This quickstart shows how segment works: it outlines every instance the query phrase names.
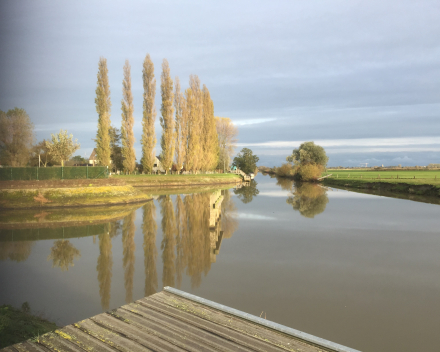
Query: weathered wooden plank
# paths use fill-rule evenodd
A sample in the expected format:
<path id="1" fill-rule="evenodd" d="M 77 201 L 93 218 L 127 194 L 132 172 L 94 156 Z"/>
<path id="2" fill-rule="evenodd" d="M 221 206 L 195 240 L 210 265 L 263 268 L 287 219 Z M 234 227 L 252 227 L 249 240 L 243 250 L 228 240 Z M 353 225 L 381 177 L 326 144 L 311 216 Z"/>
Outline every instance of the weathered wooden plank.
<path id="1" fill-rule="evenodd" d="M 285 350 L 292 350 L 299 349 L 312 352 L 322 351 L 323 349 L 306 343 L 300 340 L 279 333 L 258 325 L 224 313 L 214 309 L 174 295 L 166 292 L 161 292 L 161 294 L 150 296 L 151 299 L 182 311 L 188 312 L 193 316 L 210 321 L 211 323 L 231 329 L 249 338 L 253 341 L 259 340 Z"/>
<path id="2" fill-rule="evenodd" d="M 188 342 L 188 346 L 198 350 L 233 351 L 241 352 L 250 351 L 235 344 L 233 344 L 217 336 L 200 329 L 198 329 L 188 324 L 182 323 L 165 315 L 152 311 L 145 315 L 137 308 L 135 313 L 131 310 L 126 310 L 126 305 L 111 314 L 129 320 L 134 325 L 140 329 L 145 327 L 154 328 L 165 333 L 168 331 L 181 336 L 186 336 L 187 341 L 191 341 L 191 346 Z"/>
<path id="3" fill-rule="evenodd" d="M 14 348 L 9 346 L 7 347 L 5 347 L 0 351 L 5 352 L 16 352 L 18 351 Z"/>
<path id="4" fill-rule="evenodd" d="M 71 325 L 69 325 L 61 329 L 54 332 L 62 338 L 70 341 L 76 345 L 80 347 L 86 351 L 107 352 L 114 352 L 115 350 L 111 347 L 103 342 L 91 336 L 79 329 L 78 329 Z"/>
<path id="5" fill-rule="evenodd" d="M 128 323 L 106 314 L 101 314 L 91 318 L 91 320 L 97 323 L 107 329 L 117 333 L 122 334 L 127 338 L 153 350 L 158 350 L 182 352 L 186 350 L 185 344 L 178 341 L 172 333 L 167 340 L 161 339 L 166 336 L 160 336 L 153 330 L 145 331 L 145 329 L 138 329 L 134 326 Z"/>
<path id="6" fill-rule="evenodd" d="M 114 332 L 101 327 L 92 321 L 88 319 L 73 324 L 75 327 L 80 329 L 86 333 L 107 344 L 117 350 L 124 352 L 137 352 L 152 351 L 145 347 L 118 334 Z"/>
<path id="7" fill-rule="evenodd" d="M 37 343 L 30 340 L 29 340 L 13 345 L 13 347 L 19 352 L 45 352 L 50 351 L 50 350 L 43 346 Z"/>
<path id="8" fill-rule="evenodd" d="M 41 344 L 48 348 L 51 351 L 76 352 L 83 352 L 85 351 L 81 348 L 75 345 L 64 339 L 61 339 L 57 334 L 51 333 L 47 333 L 39 337 L 39 344 Z"/>
<path id="9" fill-rule="evenodd" d="M 304 348 L 309 346 L 295 341 L 291 342 L 287 337 L 285 346 L 272 343 L 258 335 L 258 331 L 252 331 L 252 334 L 248 333 L 244 334 L 243 331 L 232 328 L 235 323 L 234 317 L 229 317 L 230 320 L 223 324 L 218 324 L 210 318 L 211 312 L 202 311 L 198 308 L 190 307 L 184 304 L 177 296 L 172 303 L 168 302 L 162 293 L 159 295 L 154 295 L 135 302 L 148 308 L 155 310 L 160 310 L 163 314 L 167 314 L 173 317 L 173 319 L 178 319 L 216 335 L 227 341 L 233 342 L 248 349 L 255 350 L 280 351 L 285 350 L 295 350 L 295 346 Z M 320 350 L 312 348 L 308 350 L 304 349 L 304 351 L 308 351 L 315 352 Z M 195 314 L 195 309 L 197 309 L 198 314 Z M 221 314 L 221 312 L 214 312 L 216 313 Z"/>

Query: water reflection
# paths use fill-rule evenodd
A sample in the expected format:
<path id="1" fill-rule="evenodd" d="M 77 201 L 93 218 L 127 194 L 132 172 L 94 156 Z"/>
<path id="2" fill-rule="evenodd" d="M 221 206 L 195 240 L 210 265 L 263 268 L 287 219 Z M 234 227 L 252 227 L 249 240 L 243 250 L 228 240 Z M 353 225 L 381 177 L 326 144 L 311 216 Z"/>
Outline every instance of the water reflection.
<path id="1" fill-rule="evenodd" d="M 156 264 L 157 255 L 156 240 L 157 226 L 155 218 L 156 210 L 154 202 L 150 201 L 143 206 L 143 222 L 142 226 L 143 240 L 144 257 L 145 279 L 145 286 L 144 291 L 146 296 L 156 293 L 158 288 L 158 284 Z"/>
<path id="2" fill-rule="evenodd" d="M 139 209 L 142 215 L 142 224 L 139 230 L 142 234 L 144 262 L 144 296 L 158 292 L 158 271 L 162 260 L 162 286 L 181 287 L 184 274 L 189 278 L 192 288 L 199 288 L 203 277 L 208 274 L 220 251 L 222 240 L 231 237 L 238 227 L 237 219 L 233 215 L 236 209 L 229 190 L 207 192 L 173 196 L 169 195 L 160 195 L 156 203 L 152 201 L 148 202 Z M 112 279 L 119 280 L 113 276 L 114 251 L 122 250 L 122 263 L 125 292 L 125 302 L 133 302 L 134 296 L 136 255 L 136 211 L 131 208 L 129 212 L 120 212 L 123 216 L 121 220 L 78 226 L 62 226 L 58 223 L 35 223 L 34 216 L 30 217 L 32 224 L 25 223 L 29 228 L 20 229 L 16 220 L 13 224 L 1 225 L 14 228 L 0 229 L 0 260 L 25 261 L 29 258 L 32 249 L 37 240 L 53 240 L 47 260 L 52 262 L 52 267 L 68 272 L 81 257 L 81 251 L 74 246 L 71 239 L 76 238 L 89 237 L 97 247 L 98 251 L 96 262 L 96 268 L 101 308 L 106 311 L 110 308 Z M 242 194 L 241 201 L 250 201 L 258 192 L 255 181 Z M 159 248 L 157 244 L 158 225 L 162 233 Z M 157 209 L 161 215 L 160 224 L 156 217 Z M 36 214 L 41 218 L 47 218 L 48 214 Z M 121 234 L 121 242 L 113 240 Z M 160 247 L 161 257 L 157 255 Z"/>
<path id="3" fill-rule="evenodd" d="M 222 232 L 222 238 L 230 238 L 234 232 L 238 229 L 238 220 L 234 215 L 237 210 L 235 205 L 231 196 L 231 191 L 226 189 L 223 193 L 223 200 L 221 205 L 221 209 L 220 228 Z"/>
<path id="4" fill-rule="evenodd" d="M 124 275 L 124 282 L 126 293 L 125 299 L 126 303 L 133 302 L 133 279 L 135 268 L 135 244 L 134 240 L 135 234 L 135 227 L 134 223 L 135 219 L 135 212 L 133 211 L 132 213 L 124 218 L 122 228 L 123 259 Z"/>
<path id="5" fill-rule="evenodd" d="M 327 196 L 327 189 L 319 184 L 313 183 L 306 183 L 296 182 L 290 179 L 271 175 L 271 178 L 276 178 L 276 185 L 280 187 L 283 190 L 291 192 L 287 199 L 286 203 L 291 205 L 294 210 L 299 211 L 302 216 L 309 218 L 313 218 L 324 211 L 329 200 Z"/>
<path id="6" fill-rule="evenodd" d="M 102 234 L 98 236 L 99 244 L 99 255 L 96 269 L 98 273 L 99 292 L 101 299 L 101 306 L 103 310 L 108 310 L 110 301 L 110 294 L 112 274 L 113 257 L 112 254 L 112 244 L 110 235 L 110 231 Z"/>
<path id="7" fill-rule="evenodd" d="M 249 182 L 245 182 L 239 186 L 242 186 L 237 188 L 233 191 L 244 204 L 248 203 L 252 201 L 254 196 L 255 197 L 259 194 L 259 190 L 257 188 L 257 183 L 254 179 Z"/>
<path id="8" fill-rule="evenodd" d="M 80 251 L 71 244 L 69 240 L 56 240 L 54 244 L 48 257 L 48 260 L 52 260 L 52 267 L 59 267 L 63 271 L 67 271 L 69 268 L 69 266 L 74 266 L 73 260 L 81 256 Z"/>
<path id="9" fill-rule="evenodd" d="M 0 261 L 8 260 L 19 262 L 26 261 L 31 253 L 33 247 L 35 242 L 33 241 L 17 241 L 15 242 L 6 242 L 0 243 Z"/>
<path id="10" fill-rule="evenodd" d="M 295 183 L 294 187 L 291 190 L 291 195 L 287 198 L 286 202 L 292 206 L 294 210 L 299 211 L 302 216 L 309 218 L 313 218 L 317 215 L 325 211 L 326 206 L 329 201 L 326 193 L 326 189 L 318 184 L 312 183 Z"/>
<path id="11" fill-rule="evenodd" d="M 161 221 L 163 236 L 161 244 L 163 267 L 163 274 L 162 278 L 163 286 L 174 286 L 175 282 L 174 280 L 175 276 L 175 245 L 176 223 L 173 204 L 170 196 L 162 196 L 159 201 L 161 208 L 162 221 Z"/>

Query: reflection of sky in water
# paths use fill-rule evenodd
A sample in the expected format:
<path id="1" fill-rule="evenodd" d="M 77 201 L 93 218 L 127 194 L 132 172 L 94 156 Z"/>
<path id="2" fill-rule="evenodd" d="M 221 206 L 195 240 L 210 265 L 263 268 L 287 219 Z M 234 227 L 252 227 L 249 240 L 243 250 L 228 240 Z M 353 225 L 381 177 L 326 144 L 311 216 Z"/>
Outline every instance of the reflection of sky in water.
<path id="1" fill-rule="evenodd" d="M 232 217 L 240 219 L 259 220 L 277 220 L 277 218 L 275 217 L 271 217 L 257 214 L 247 213 L 236 213 L 232 215 L 234 216 Z"/>

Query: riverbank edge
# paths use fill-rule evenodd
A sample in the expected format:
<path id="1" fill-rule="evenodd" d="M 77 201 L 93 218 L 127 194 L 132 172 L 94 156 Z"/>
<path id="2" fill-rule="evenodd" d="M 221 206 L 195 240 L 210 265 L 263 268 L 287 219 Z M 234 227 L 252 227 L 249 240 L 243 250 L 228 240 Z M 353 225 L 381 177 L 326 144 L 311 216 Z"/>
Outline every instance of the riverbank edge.
<path id="1" fill-rule="evenodd" d="M 155 187 L 160 188 L 182 188 L 186 187 L 226 185 L 242 183 L 242 179 L 240 175 L 232 174 L 199 174 L 197 175 L 151 175 L 125 176 L 114 176 L 117 181 L 121 180 L 125 182 L 125 184 L 135 187 L 151 188 Z M 169 178 L 172 178 L 172 181 L 168 181 Z"/>
<path id="2" fill-rule="evenodd" d="M 326 178 L 322 180 L 322 184 L 329 186 L 334 186 L 338 188 L 366 189 L 371 190 L 379 190 L 400 193 L 412 194 L 416 195 L 440 197 L 440 186 L 429 184 L 418 184 L 403 182 L 396 182 L 376 181 L 372 182 L 367 180 L 353 179 L 342 179 Z"/>
<path id="3" fill-rule="evenodd" d="M 75 208 L 84 207 L 92 207 L 113 206 L 137 203 L 147 202 L 153 199 L 150 195 L 140 191 L 129 185 L 123 186 L 86 187 L 64 188 L 49 188 L 27 189 L 6 189 L 0 190 L 0 210 L 37 209 Z M 34 199 L 39 198 L 40 200 Z"/>

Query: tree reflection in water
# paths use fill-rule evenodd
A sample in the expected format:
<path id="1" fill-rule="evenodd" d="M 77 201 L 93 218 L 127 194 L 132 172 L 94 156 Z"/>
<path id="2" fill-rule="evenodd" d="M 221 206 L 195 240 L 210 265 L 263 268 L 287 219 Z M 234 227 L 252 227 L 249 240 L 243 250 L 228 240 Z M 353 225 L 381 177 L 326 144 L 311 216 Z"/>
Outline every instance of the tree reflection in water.
<path id="1" fill-rule="evenodd" d="M 80 257 L 80 251 L 71 244 L 69 240 L 58 240 L 53 243 L 55 244 L 51 247 L 51 252 L 47 259 L 52 261 L 52 267 L 59 267 L 63 271 L 67 271 L 69 268 L 69 266 L 74 266 L 73 259 Z"/>
<path id="2" fill-rule="evenodd" d="M 182 199 L 179 194 L 176 198 L 176 266 L 176 287 L 179 288 L 181 287 L 183 271 L 186 266 L 185 256 L 183 250 L 183 238 L 187 232 L 186 215 L 186 210 Z"/>
<path id="3" fill-rule="evenodd" d="M 238 227 L 238 220 L 232 215 L 236 210 L 230 189 L 221 191 L 184 195 L 177 195 L 173 203 L 171 196 L 161 196 L 158 201 L 161 212 L 161 225 L 163 236 L 161 244 L 163 267 L 162 286 L 181 286 L 184 273 L 190 277 L 192 288 L 200 287 L 203 275 L 207 275 L 220 250 L 222 240 L 231 237 Z M 108 310 L 110 305 L 113 263 L 112 239 L 122 233 L 122 263 L 124 271 L 125 301 L 130 303 L 133 299 L 135 264 L 135 212 L 133 211 L 122 220 L 101 224 L 93 229 L 93 243 L 97 243 L 99 250 L 96 267 L 102 310 Z M 157 267 L 158 255 L 156 243 L 157 229 L 155 202 L 151 201 L 142 206 L 143 218 L 142 226 L 145 276 L 145 297 L 158 292 L 158 280 Z M 52 261 L 53 266 L 65 271 L 69 270 L 80 255 L 80 251 L 68 240 L 60 238 L 54 242 L 48 259 Z M 18 241 L 14 242 L 0 242 L 0 260 L 25 261 L 29 256 L 35 241 Z M 39 235 L 49 237 L 58 234 L 52 230 L 40 229 Z M 90 228 L 72 227 L 70 232 L 84 234 Z M 252 196 L 259 192 L 250 187 Z"/>
<path id="4" fill-rule="evenodd" d="M 257 196 L 259 193 L 259 191 L 256 186 L 257 186 L 257 182 L 254 180 L 249 181 L 247 184 L 240 188 L 235 189 L 234 192 L 243 203 L 248 203 L 252 201 L 254 196 Z"/>
<path id="5" fill-rule="evenodd" d="M 175 241 L 176 227 L 176 223 L 173 205 L 171 198 L 168 194 L 167 196 L 162 196 L 159 200 L 161 207 L 161 211 L 162 219 L 161 223 L 162 227 L 163 237 L 161 245 L 162 252 L 163 268 L 163 275 L 162 280 L 163 286 L 174 286 L 175 270 Z"/>
<path id="6" fill-rule="evenodd" d="M 99 255 L 96 268 L 98 273 L 99 291 L 101 299 L 101 305 L 103 310 L 108 310 L 110 301 L 110 294 L 112 274 L 112 267 L 113 263 L 112 252 L 112 246 L 110 234 L 110 230 L 108 232 L 98 235 L 99 243 Z M 115 232 L 114 228 L 112 228 L 112 232 Z"/>
<path id="7" fill-rule="evenodd" d="M 211 265 L 210 256 L 210 234 L 209 227 L 210 209 L 209 205 L 210 193 L 200 193 L 185 196 L 184 202 L 186 213 L 186 218 L 187 230 L 183 239 L 183 251 L 186 261 L 186 274 L 191 277 L 191 284 L 192 288 L 200 287 L 202 273 L 208 274 Z"/>
<path id="8" fill-rule="evenodd" d="M 285 177 L 281 177 L 275 176 L 276 180 L 277 180 L 276 185 L 281 187 L 282 190 L 290 191 L 293 188 L 294 182 L 293 180 Z M 273 178 L 272 175 L 271 178 Z"/>
<path id="9" fill-rule="evenodd" d="M 326 206 L 329 201 L 326 193 L 326 189 L 322 187 L 318 184 L 312 183 L 295 183 L 295 185 L 292 189 L 292 195 L 287 198 L 286 202 L 291 205 L 292 205 L 293 209 L 299 211 L 301 215 L 310 218 L 314 218 L 314 216 L 324 212 Z"/>
<path id="10" fill-rule="evenodd" d="M 156 208 L 153 201 L 148 201 L 143 207 L 143 219 L 142 230 L 144 238 L 143 241 L 144 257 L 145 279 L 145 296 L 151 295 L 157 292 L 158 284 L 156 264 L 157 255 L 156 242 L 157 225 L 155 220 Z"/>
<path id="11" fill-rule="evenodd" d="M 34 241 L 16 241 L 12 242 L 0 242 L 0 262 L 8 259 L 14 261 L 19 262 L 26 261 L 30 254 L 35 243 Z"/>
<path id="12" fill-rule="evenodd" d="M 126 293 L 125 300 L 127 304 L 133 301 L 132 295 L 133 289 L 133 279 L 135 268 L 135 243 L 134 239 L 135 233 L 135 227 L 134 223 L 135 219 L 135 211 L 134 211 L 124 218 L 122 228 L 122 234 L 123 256 L 124 278 L 124 282 Z"/>
<path id="13" fill-rule="evenodd" d="M 234 214 L 236 211 L 236 207 L 231 196 L 231 191 L 229 190 L 222 191 L 223 195 L 223 200 L 221 210 L 220 226 L 221 228 L 223 238 L 230 238 L 235 231 L 237 230 L 238 226 L 238 221 Z"/>

